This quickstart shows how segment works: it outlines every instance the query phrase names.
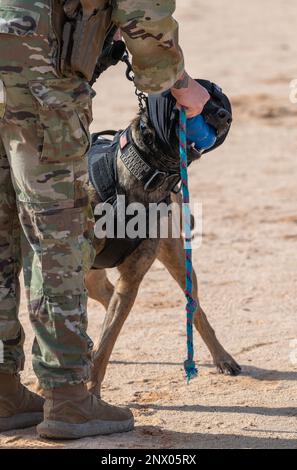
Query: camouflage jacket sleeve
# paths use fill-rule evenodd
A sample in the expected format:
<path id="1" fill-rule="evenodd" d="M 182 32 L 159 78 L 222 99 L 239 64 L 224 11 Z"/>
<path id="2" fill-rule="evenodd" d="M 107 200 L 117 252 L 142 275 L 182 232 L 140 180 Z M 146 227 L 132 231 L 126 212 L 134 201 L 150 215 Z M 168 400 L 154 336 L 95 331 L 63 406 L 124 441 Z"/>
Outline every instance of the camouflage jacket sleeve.
<path id="1" fill-rule="evenodd" d="M 158 0 L 158 2 L 146 0 L 113 0 L 113 20 L 120 28 L 133 59 L 133 69 L 135 74 L 136 84 L 139 89 L 148 93 L 158 93 L 167 90 L 175 83 L 182 73 L 184 69 L 184 63 L 183 54 L 178 43 L 178 24 L 172 16 L 175 10 L 175 0 Z"/>

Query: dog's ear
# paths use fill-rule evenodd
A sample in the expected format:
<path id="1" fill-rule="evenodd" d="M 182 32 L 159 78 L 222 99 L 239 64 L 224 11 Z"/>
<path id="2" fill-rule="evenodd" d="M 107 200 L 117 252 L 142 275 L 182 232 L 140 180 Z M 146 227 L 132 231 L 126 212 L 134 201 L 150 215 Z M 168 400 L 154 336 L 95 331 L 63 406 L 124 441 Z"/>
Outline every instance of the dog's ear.
<path id="1" fill-rule="evenodd" d="M 145 127 L 142 131 L 142 135 L 144 144 L 148 147 L 154 147 L 156 134 L 155 130 L 151 128 L 147 127 Z"/>
<path id="2" fill-rule="evenodd" d="M 149 119 L 147 113 L 142 113 L 141 117 L 140 118 L 140 129 L 144 145 L 152 149 L 153 148 L 155 147 L 156 132 L 154 128 L 151 124 Z"/>

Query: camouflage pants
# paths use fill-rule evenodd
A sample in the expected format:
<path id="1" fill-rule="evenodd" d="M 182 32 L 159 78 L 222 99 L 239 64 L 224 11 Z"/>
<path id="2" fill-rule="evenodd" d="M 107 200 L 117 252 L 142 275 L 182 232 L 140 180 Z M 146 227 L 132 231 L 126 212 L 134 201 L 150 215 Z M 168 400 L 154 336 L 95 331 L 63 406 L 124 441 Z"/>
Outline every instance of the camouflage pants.
<path id="1" fill-rule="evenodd" d="M 20 293 L 19 274 L 23 268 L 31 322 L 35 336 L 33 347 L 33 366 L 42 387 L 49 388 L 85 381 L 89 378 L 91 341 L 86 332 L 87 324 L 86 308 L 87 296 L 84 284 L 84 274 L 90 268 L 93 258 L 92 237 L 93 221 L 86 188 L 87 182 L 87 163 L 83 157 L 88 150 L 89 142 L 88 128 L 91 121 L 91 94 L 88 84 L 78 78 L 58 79 L 51 64 L 47 29 L 49 24 L 48 9 L 44 9 L 44 2 L 30 3 L 32 8 L 31 17 L 39 22 L 28 22 L 28 14 L 26 9 L 26 25 L 30 24 L 36 30 L 28 40 L 21 37 L 23 29 L 15 30 L 17 21 L 13 8 L 3 9 L 1 1 L 0 14 L 0 236 L 0 338 L 4 346 L 4 361 L 0 366 L 1 372 L 14 373 L 20 371 L 24 364 L 23 344 L 24 336 L 18 317 Z M 1 33 L 6 20 L 8 34 Z"/>

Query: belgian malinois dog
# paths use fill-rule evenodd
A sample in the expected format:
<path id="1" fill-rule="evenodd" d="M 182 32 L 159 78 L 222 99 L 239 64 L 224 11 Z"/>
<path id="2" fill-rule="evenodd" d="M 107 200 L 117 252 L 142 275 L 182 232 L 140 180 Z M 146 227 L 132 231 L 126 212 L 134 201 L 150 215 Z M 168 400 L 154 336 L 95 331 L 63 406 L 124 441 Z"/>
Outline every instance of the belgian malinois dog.
<path id="1" fill-rule="evenodd" d="M 90 271 L 86 276 L 86 285 L 90 298 L 99 302 L 106 308 L 106 314 L 100 338 L 93 352 L 93 359 L 94 363 L 91 380 L 89 386 L 90 391 L 99 396 L 101 386 L 113 348 L 124 323 L 134 304 L 141 282 L 155 260 L 159 260 L 165 267 L 183 291 L 185 287 L 185 259 L 184 240 L 182 235 L 178 238 L 172 238 L 169 233 L 169 238 L 146 238 L 129 254 L 116 265 L 120 276 L 114 286 L 108 278 L 106 269 L 100 266 Z M 156 128 L 159 124 L 157 115 L 153 122 L 146 106 L 133 121 L 126 132 L 118 136 L 113 145 L 113 151 L 109 158 L 114 158 L 114 162 L 116 176 L 114 189 L 117 194 L 125 195 L 127 203 L 142 203 L 146 208 L 149 203 L 155 203 L 166 199 L 169 204 L 174 201 L 181 204 L 181 196 L 172 192 L 179 170 L 180 162 L 177 133 L 171 134 L 170 149 L 162 140 Z M 199 302 L 197 276 L 193 272 L 194 298 L 198 306 L 194 321 L 195 326 L 210 351 L 215 365 L 219 373 L 231 375 L 238 375 L 242 369 L 219 342 Z M 149 177 L 152 175 L 151 169 L 157 169 L 150 180 L 144 181 L 143 175 L 135 174 L 135 167 L 140 168 L 135 163 L 139 164 L 139 159 L 147 164 Z M 94 210 L 97 205 L 103 202 L 91 181 L 88 189 Z M 99 259 L 107 240 L 94 237 L 94 246 Z M 189 163 L 197 159 L 197 154 L 189 149 Z M 167 109 L 165 106 L 165 119 L 171 120 L 170 115 L 166 116 Z M 125 150 L 128 140 L 128 151 Z"/>

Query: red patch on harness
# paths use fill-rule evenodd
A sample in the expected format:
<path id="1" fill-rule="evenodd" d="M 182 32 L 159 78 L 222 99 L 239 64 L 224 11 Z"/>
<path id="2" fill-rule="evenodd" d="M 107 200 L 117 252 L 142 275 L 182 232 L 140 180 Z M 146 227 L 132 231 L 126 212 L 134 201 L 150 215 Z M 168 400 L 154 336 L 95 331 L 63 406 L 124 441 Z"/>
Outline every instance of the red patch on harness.
<path id="1" fill-rule="evenodd" d="M 120 140 L 120 145 L 121 149 L 124 149 L 128 143 L 128 141 L 127 134 L 125 133 L 121 135 Z"/>

